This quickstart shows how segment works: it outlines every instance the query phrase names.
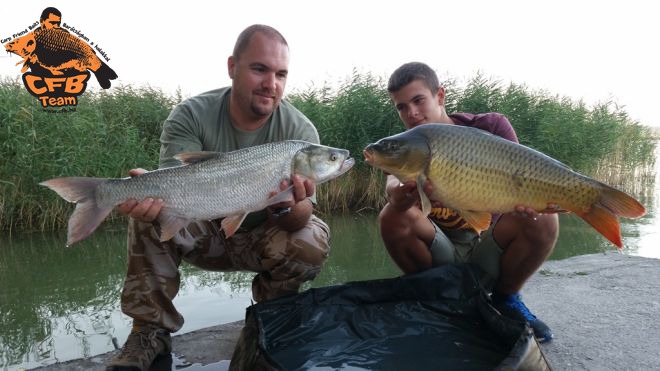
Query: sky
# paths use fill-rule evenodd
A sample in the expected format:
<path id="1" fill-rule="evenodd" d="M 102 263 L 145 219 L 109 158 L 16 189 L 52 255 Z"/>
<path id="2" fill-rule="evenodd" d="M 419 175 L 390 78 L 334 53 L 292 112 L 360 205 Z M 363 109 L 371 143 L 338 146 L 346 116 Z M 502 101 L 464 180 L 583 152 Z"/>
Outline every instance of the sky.
<path id="1" fill-rule="evenodd" d="M 230 84 L 226 64 L 238 34 L 246 27 L 255 23 L 269 24 L 279 30 L 289 42 L 291 56 L 287 92 L 342 83 L 355 71 L 386 79 L 395 68 L 409 61 L 425 62 L 438 72 L 440 79 L 453 78 L 460 84 L 481 73 L 488 78 L 506 84 L 510 82 L 591 104 L 612 101 L 642 124 L 660 127 L 657 88 L 660 84 L 660 26 L 653 1 L 619 0 L 494 1 L 490 0 L 430 1 L 354 1 L 339 0 L 322 2 L 297 0 L 207 1 L 39 1 L 4 2 L 0 15 L 0 39 L 4 42 L 36 21 L 45 7 L 54 6 L 62 12 L 62 21 L 80 31 L 103 50 L 110 59 L 107 63 L 120 77 L 112 83 L 150 86 L 172 94 L 179 88 L 185 97 Z M 0 52 L 0 76 L 20 76 L 19 57 Z M 88 88 L 100 88 L 93 78 Z"/>

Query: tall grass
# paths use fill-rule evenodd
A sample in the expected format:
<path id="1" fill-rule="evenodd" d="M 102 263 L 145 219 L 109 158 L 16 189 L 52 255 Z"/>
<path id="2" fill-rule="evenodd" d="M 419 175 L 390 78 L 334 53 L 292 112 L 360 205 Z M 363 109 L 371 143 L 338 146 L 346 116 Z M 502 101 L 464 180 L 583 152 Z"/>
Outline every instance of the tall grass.
<path id="1" fill-rule="evenodd" d="M 513 125 L 521 143 L 538 150 L 568 165 L 576 170 L 631 192 L 635 192 L 653 182 L 656 139 L 650 129 L 630 120 L 625 112 L 611 102 L 600 103 L 590 108 L 582 101 L 554 95 L 542 90 L 533 90 L 521 84 L 504 84 L 478 74 L 463 86 L 459 86 L 453 78 L 445 82 L 447 111 L 476 113 L 499 112 L 505 115 Z M 316 123 L 323 142 L 348 149 L 358 158 L 356 170 L 330 183 L 319 190 L 320 210 L 379 209 L 384 205 L 384 176 L 372 171 L 361 162 L 361 151 L 367 144 L 385 136 L 404 130 L 387 94 L 385 81 L 369 75 L 355 74 L 335 90 L 326 86 L 293 93 L 288 98 Z"/>
<path id="2" fill-rule="evenodd" d="M 156 89 L 119 86 L 109 91 L 87 92 L 81 96 L 75 114 L 52 114 L 43 112 L 37 100 L 28 93 L 19 80 L 0 80 L 0 229 L 31 229 L 48 230 L 65 226 L 72 208 L 52 192 L 38 185 L 40 181 L 59 176 L 124 177 L 128 169 L 136 167 L 153 168 L 157 166 L 160 129 L 171 108 L 181 99 L 180 95 L 170 96 Z M 634 176 L 651 182 L 656 139 L 647 128 L 629 119 L 626 113 L 613 104 L 608 102 L 589 107 L 581 101 L 530 89 L 524 85 L 504 84 L 479 74 L 462 86 L 450 79 L 447 83 L 447 112 L 501 112 L 509 118 L 522 143 L 545 153 L 580 171 L 617 186 Z M 335 87 L 323 86 L 292 92 L 287 98 L 314 122 L 324 144 L 349 149 L 357 161 L 355 170 L 318 188 L 318 198 L 320 212 L 372 210 L 380 209 L 384 203 L 383 174 L 363 164 L 361 152 L 366 145 L 383 137 L 402 131 L 403 127 L 389 98 L 384 80 L 369 74 L 355 74 Z"/>
<path id="3" fill-rule="evenodd" d="M 19 81 L 6 79 L 0 82 L 0 168 L 0 228 L 7 230 L 14 228 L 47 230 L 65 225 L 71 206 L 37 183 L 58 176 L 126 177 L 127 170 L 136 167 L 153 168 L 157 166 L 159 144 L 158 140 L 162 124 L 176 100 L 152 88 L 115 87 L 111 93 L 87 91 L 81 96 L 75 113 L 56 114 L 43 112 L 37 100 L 28 93 Z"/>

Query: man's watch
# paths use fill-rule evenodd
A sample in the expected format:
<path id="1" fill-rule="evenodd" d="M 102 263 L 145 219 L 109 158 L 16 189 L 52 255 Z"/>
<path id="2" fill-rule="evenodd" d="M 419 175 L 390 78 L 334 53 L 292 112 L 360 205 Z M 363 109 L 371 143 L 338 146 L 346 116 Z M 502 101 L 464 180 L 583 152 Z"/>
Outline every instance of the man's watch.
<path id="1" fill-rule="evenodd" d="M 280 208 L 270 209 L 272 217 L 274 218 L 278 218 L 285 215 L 289 214 L 291 211 L 292 210 L 291 207 L 283 207 L 285 208 Z"/>

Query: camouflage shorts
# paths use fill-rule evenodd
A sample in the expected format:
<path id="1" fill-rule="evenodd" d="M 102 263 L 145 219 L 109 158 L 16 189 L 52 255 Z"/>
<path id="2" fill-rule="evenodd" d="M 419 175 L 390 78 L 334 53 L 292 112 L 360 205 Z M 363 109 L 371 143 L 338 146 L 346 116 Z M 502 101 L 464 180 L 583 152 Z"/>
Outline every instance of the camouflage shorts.
<path id="1" fill-rule="evenodd" d="M 252 283 L 253 300 L 260 301 L 297 292 L 301 284 L 316 277 L 328 256 L 330 235 L 328 226 L 313 214 L 306 226 L 297 232 L 287 232 L 275 226 L 264 223 L 249 230 L 240 230 L 229 239 L 225 238 L 216 221 L 193 222 L 167 242 L 160 242 L 155 228 L 152 224 L 130 221 L 128 231 L 128 269 L 121 297 L 122 312 L 136 320 L 154 324 L 174 332 L 183 326 L 183 317 L 175 308 L 172 301 L 179 289 L 180 281 L 179 264 L 184 260 L 203 269 L 217 271 L 252 271 L 257 273 Z"/>

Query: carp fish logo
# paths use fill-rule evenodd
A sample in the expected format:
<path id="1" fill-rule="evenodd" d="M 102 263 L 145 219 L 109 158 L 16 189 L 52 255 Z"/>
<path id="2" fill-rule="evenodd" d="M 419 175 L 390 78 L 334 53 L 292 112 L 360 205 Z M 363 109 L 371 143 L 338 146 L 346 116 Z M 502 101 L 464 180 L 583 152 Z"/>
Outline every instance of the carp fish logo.
<path id="1" fill-rule="evenodd" d="M 24 64 L 21 70 L 23 83 L 28 91 L 37 98 L 44 108 L 63 108 L 77 105 L 79 96 L 85 91 L 90 75 L 90 71 L 94 74 L 100 86 L 105 89 L 111 88 L 111 81 L 119 76 L 102 60 L 97 55 L 93 48 L 82 39 L 74 35 L 61 27 L 61 12 L 53 7 L 48 7 L 42 11 L 38 27 L 32 31 L 9 42 L 5 46 L 6 51 L 24 58 L 15 65 Z"/>

